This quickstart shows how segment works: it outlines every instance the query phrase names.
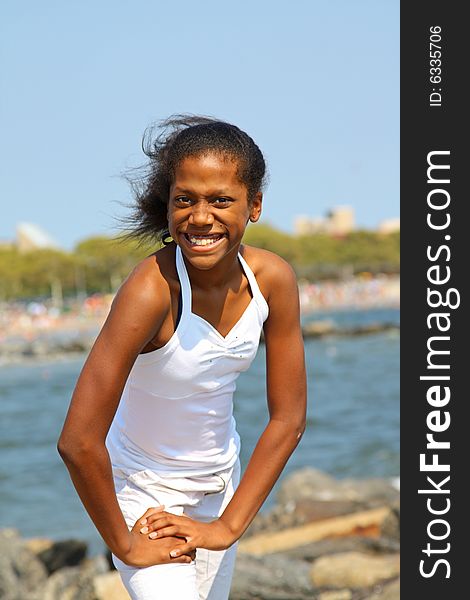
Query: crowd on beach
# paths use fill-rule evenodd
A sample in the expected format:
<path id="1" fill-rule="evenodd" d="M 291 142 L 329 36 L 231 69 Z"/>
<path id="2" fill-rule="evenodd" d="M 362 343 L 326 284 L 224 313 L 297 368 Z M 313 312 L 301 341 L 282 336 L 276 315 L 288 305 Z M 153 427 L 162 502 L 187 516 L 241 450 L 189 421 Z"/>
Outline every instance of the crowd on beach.
<path id="1" fill-rule="evenodd" d="M 299 288 L 301 309 L 304 314 L 318 310 L 355 309 L 365 309 L 379 307 L 398 307 L 400 290 L 398 276 L 390 276 L 382 275 L 376 276 L 366 273 L 357 277 L 338 281 L 328 280 L 317 283 L 311 283 L 307 281 L 299 281 Z"/>
<path id="2" fill-rule="evenodd" d="M 82 330 L 100 326 L 108 314 L 113 297 L 111 294 L 96 294 L 79 300 L 75 299 L 67 302 L 62 306 L 57 306 L 50 300 L 19 301 L 4 303 L 0 312 L 0 342 L 15 338 L 19 338 L 31 341 L 39 334 Z"/>
<path id="3" fill-rule="evenodd" d="M 0 314 L 0 343 L 15 338 L 31 341 L 38 335 L 50 332 L 79 331 L 99 327 L 107 316 L 113 298 L 113 294 L 94 294 L 85 298 L 68 300 L 61 306 L 54 305 L 52 300 L 19 301 L 2 303 Z M 378 307 L 399 307 L 399 277 L 362 275 L 362 276 L 340 281 L 329 280 L 316 283 L 299 280 L 299 290 L 302 314 L 307 314 L 318 310 L 363 309 Z"/>

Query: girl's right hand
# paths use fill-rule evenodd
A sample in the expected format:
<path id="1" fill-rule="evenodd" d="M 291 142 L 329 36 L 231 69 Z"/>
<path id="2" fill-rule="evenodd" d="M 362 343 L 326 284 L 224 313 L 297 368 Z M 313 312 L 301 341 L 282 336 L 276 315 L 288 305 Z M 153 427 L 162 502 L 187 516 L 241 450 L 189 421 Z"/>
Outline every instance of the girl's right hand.
<path id="1" fill-rule="evenodd" d="M 118 557 L 125 563 L 130 566 L 140 568 L 147 567 L 159 564 L 182 563 L 190 563 L 195 560 L 196 550 L 175 558 L 170 556 L 170 551 L 186 543 L 185 538 L 173 537 L 168 537 L 152 540 L 140 533 L 142 516 L 134 525 L 132 529 L 129 533 L 130 537 L 130 547 L 127 553 L 123 556 Z"/>

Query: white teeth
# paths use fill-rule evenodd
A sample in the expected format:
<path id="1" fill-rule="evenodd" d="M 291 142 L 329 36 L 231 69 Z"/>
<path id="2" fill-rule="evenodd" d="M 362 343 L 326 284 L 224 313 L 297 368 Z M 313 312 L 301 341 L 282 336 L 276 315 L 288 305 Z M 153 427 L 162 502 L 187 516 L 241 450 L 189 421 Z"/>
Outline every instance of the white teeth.
<path id="1" fill-rule="evenodd" d="M 212 237 L 200 236 L 202 237 L 190 235 L 188 233 L 187 237 L 189 240 L 191 244 L 199 246 L 204 246 L 213 244 L 219 240 L 221 236 Z"/>

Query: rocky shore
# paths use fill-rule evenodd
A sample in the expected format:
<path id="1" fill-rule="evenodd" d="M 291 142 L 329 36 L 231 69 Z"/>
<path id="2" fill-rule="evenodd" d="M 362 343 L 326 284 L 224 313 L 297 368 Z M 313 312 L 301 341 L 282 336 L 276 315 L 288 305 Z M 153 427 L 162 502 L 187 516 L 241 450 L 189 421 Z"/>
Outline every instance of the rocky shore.
<path id="1" fill-rule="evenodd" d="M 45 359 L 58 360 L 71 356 L 89 352 L 99 331 L 96 326 L 74 332 L 65 332 L 41 333 L 29 339 L 19 336 L 3 339 L 0 348 L 0 365 Z M 355 336 L 379 333 L 385 331 L 400 331 L 396 323 L 379 322 L 347 327 L 339 326 L 331 320 L 315 321 L 306 324 L 303 328 L 303 338 L 321 338 L 332 335 L 347 336 Z"/>
<path id="2" fill-rule="evenodd" d="M 285 478 L 279 490 L 275 506 L 268 512 L 259 514 L 240 541 L 236 568 L 230 598 L 236 600 L 399 600 L 399 526 L 400 516 L 399 493 L 396 486 L 384 479 L 338 480 L 312 468 L 304 468 Z M 45 539 L 22 539 L 16 530 L 0 530 L 0 598 L 6 600 L 128 600 L 117 573 L 113 571 L 107 555 L 88 557 L 86 544 L 78 540 L 53 541 Z"/>

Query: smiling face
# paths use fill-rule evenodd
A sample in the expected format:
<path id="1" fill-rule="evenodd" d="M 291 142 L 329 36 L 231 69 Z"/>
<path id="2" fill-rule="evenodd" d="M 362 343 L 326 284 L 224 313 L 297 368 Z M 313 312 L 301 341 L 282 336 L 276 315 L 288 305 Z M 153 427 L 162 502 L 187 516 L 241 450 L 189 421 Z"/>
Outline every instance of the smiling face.
<path id="1" fill-rule="evenodd" d="M 238 164 L 229 158 L 213 153 L 203 155 L 186 158 L 176 167 L 174 181 L 170 188 L 168 207 L 168 222 L 171 236 L 180 247 L 184 255 L 191 265 L 200 270 L 208 270 L 222 262 L 227 264 L 236 257 L 248 221 L 257 222 L 261 213 L 262 195 L 260 191 L 249 204 L 246 185 L 239 179 L 237 172 Z"/>

